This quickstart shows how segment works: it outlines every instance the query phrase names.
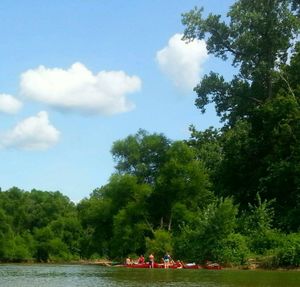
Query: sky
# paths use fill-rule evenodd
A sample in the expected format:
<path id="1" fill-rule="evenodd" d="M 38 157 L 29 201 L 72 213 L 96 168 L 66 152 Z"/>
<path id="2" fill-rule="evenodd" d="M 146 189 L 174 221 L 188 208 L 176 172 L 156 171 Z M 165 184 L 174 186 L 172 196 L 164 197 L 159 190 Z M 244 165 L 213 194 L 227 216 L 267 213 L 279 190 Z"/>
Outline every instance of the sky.
<path id="1" fill-rule="evenodd" d="M 197 40 L 188 44 L 181 40 L 184 27 L 181 23 L 181 14 L 194 8 L 203 6 L 205 15 L 211 12 L 225 15 L 233 0 L 95 0 L 69 0 L 33 1 L 1 0 L 0 7 L 0 58 L 0 186 L 3 191 L 15 186 L 29 192 L 33 188 L 46 191 L 60 191 L 76 203 L 87 196 L 95 189 L 106 184 L 114 170 L 114 162 L 110 152 L 114 142 L 136 132 L 141 128 L 151 133 L 162 133 L 172 140 L 188 139 L 189 135 L 188 127 L 192 124 L 200 131 L 212 126 L 221 127 L 212 106 L 203 116 L 194 104 L 196 96 L 192 88 L 200 82 L 204 74 L 212 70 L 222 74 L 227 78 L 233 73 L 229 63 L 225 63 L 207 54 L 205 42 Z"/>

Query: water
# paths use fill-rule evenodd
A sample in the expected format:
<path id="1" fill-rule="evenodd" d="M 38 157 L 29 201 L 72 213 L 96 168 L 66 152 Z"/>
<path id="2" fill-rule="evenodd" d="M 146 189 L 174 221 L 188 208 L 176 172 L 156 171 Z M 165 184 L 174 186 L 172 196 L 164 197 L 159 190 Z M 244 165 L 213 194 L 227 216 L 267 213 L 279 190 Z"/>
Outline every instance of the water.
<path id="1" fill-rule="evenodd" d="M 209 270 L 196 270 L 132 269 L 112 267 L 104 267 L 87 265 L 12 265 L 0 265 L 0 287 L 75 287 L 79 286 L 90 287 L 130 287 L 135 287 L 139 286 L 152 287 L 170 286 L 175 287 L 179 286 L 190 287 L 245 287 L 300 287 L 300 272 L 294 271 L 235 271 L 223 270 L 219 271 Z"/>

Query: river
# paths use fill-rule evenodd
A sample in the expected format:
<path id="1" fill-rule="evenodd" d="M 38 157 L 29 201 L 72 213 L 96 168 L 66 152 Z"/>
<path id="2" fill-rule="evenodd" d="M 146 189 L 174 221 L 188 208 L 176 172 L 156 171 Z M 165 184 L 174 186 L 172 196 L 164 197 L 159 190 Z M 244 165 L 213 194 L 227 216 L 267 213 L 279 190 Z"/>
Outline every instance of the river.
<path id="1" fill-rule="evenodd" d="M 75 287 L 79 286 L 90 287 L 138 287 L 136 286 L 155 287 L 169 286 L 175 287 L 179 286 L 190 287 L 280 287 L 300 287 L 300 272 L 294 271 L 267 271 L 223 270 L 219 271 L 213 270 L 186 270 L 180 269 L 176 270 L 152 269 L 132 269 L 112 267 L 103 267 L 92 265 L 58 265 L 42 264 L 26 265 L 2 264 L 0 267 L 0 287 Z"/>

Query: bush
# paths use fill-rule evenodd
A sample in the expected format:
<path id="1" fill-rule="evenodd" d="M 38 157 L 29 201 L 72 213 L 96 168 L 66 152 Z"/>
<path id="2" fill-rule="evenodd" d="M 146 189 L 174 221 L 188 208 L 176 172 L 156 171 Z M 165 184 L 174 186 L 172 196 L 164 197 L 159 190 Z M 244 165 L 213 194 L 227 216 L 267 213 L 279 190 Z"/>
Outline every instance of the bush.
<path id="1" fill-rule="evenodd" d="M 289 267 L 287 266 L 299 267 L 300 265 L 300 233 L 293 233 L 295 234 L 290 234 L 286 236 L 286 239 L 281 247 L 277 249 L 277 254 L 275 258 L 277 264 L 280 266 Z"/>
<path id="2" fill-rule="evenodd" d="M 181 260 L 186 261 L 192 262 L 199 261 L 199 254 L 202 254 L 203 246 L 202 242 L 199 238 L 199 234 L 201 234 L 199 231 L 188 226 L 183 226 L 181 230 L 181 232 L 178 236 L 174 237 L 174 255 L 176 258 L 180 258 Z"/>
<path id="3" fill-rule="evenodd" d="M 153 253 L 157 259 L 163 257 L 166 252 L 171 253 L 172 253 L 173 250 L 172 245 L 172 238 L 170 233 L 164 230 L 158 230 L 154 231 L 154 239 L 146 238 L 146 244 L 147 254 Z"/>
<path id="4" fill-rule="evenodd" d="M 208 260 L 216 260 L 216 250 L 220 247 L 220 243 L 227 238 L 232 233 L 233 233 L 236 222 L 237 207 L 233 203 L 232 198 L 226 198 L 209 205 L 196 216 L 194 224 L 183 226 L 181 232 L 174 240 L 175 245 L 176 255 L 184 260 L 191 261 L 200 262 Z"/>
<path id="5" fill-rule="evenodd" d="M 274 250 L 281 247 L 284 243 L 285 239 L 285 235 L 276 231 L 277 230 L 266 230 L 265 232 L 255 233 L 252 234 L 249 239 L 250 250 L 257 254 L 261 255 L 265 255 L 271 253 L 268 251 L 273 250 Z"/>
<path id="6" fill-rule="evenodd" d="M 16 236 L 14 242 L 14 254 L 13 256 L 15 261 L 26 261 L 32 259 L 32 258 L 33 257 L 30 249 L 32 243 L 25 239 L 28 239 L 28 235 L 27 238 L 24 238 L 20 236 Z"/>
<path id="7" fill-rule="evenodd" d="M 214 253 L 215 259 L 223 265 L 244 265 L 249 257 L 250 251 L 247 245 L 246 238 L 240 234 L 230 234 L 227 238 L 221 241 L 219 245 L 214 251 Z"/>
<path id="8" fill-rule="evenodd" d="M 68 249 L 67 245 L 59 238 L 55 238 L 49 241 L 49 259 L 52 261 L 68 261 L 72 259 L 72 256 Z"/>

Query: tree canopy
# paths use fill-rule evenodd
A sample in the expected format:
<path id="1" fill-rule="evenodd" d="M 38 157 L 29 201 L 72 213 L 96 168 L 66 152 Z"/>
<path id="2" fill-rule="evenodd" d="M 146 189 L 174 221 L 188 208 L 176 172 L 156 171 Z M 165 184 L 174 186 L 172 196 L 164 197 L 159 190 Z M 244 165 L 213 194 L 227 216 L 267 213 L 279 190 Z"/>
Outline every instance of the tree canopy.
<path id="1" fill-rule="evenodd" d="M 299 207 L 299 182 L 298 178 L 299 140 L 299 68 L 299 45 L 296 40 L 299 34 L 300 22 L 297 12 L 299 5 L 298 1 L 279 0 L 261 1 L 240 0 L 235 2 L 229 10 L 226 21 L 219 15 L 210 14 L 205 20 L 202 15 L 203 10 L 197 8 L 183 15 L 183 23 L 186 27 L 184 38 L 190 41 L 194 39 L 205 39 L 209 53 L 224 60 L 230 60 L 238 72 L 228 83 L 223 76 L 213 72 L 205 76 L 195 90 L 197 94 L 196 105 L 203 113 L 207 104 L 214 103 L 218 114 L 225 123 L 221 137 L 222 159 L 217 171 L 217 177 L 215 181 L 216 192 L 221 195 L 233 195 L 236 201 L 243 208 L 247 208 L 248 203 L 254 203 L 257 193 L 269 200 L 275 199 L 274 204 L 277 218 L 276 225 L 289 230 L 295 230 L 299 229 L 299 224 L 295 224 L 294 219 Z"/>
<path id="2" fill-rule="evenodd" d="M 151 133 L 141 129 L 136 133 L 113 143 L 111 151 L 116 167 L 107 184 L 95 189 L 89 196 L 75 205 L 63 193 L 36 190 L 24 191 L 16 187 L 0 192 L 0 261 L 64 261 L 105 257 L 120 260 L 127 256 L 155 253 L 158 259 L 166 252 L 182 260 L 200 262 L 213 260 L 229 266 L 249 264 L 251 258 L 255 258 L 264 266 L 300 266 L 300 79 L 300 67 L 299 20 L 300 2 L 296 0 L 238 0 L 231 6 L 225 19 L 218 15 L 209 14 L 207 18 L 203 18 L 203 9 L 196 8 L 183 15 L 182 21 L 185 26 L 184 40 L 205 39 L 209 53 L 236 67 L 237 72 L 230 81 L 213 71 L 203 77 L 195 89 L 197 96 L 195 104 L 203 114 L 207 105 L 213 103 L 224 126 L 219 129 L 209 128 L 200 132 L 192 125 L 190 138 L 183 140 L 172 140 L 163 134 Z"/>

